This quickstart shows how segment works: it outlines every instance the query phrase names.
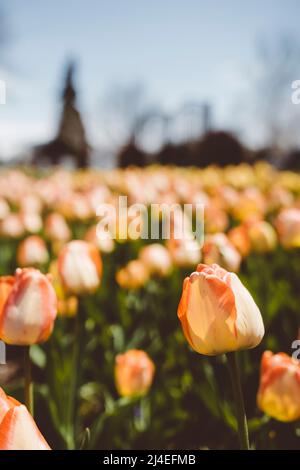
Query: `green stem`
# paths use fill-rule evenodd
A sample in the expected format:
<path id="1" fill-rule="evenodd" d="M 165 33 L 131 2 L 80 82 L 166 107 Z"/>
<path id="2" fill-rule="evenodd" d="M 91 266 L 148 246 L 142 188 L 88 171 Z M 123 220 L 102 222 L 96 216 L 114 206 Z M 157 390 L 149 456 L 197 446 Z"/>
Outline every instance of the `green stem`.
<path id="1" fill-rule="evenodd" d="M 83 359 L 82 354 L 85 334 L 85 307 L 81 298 L 79 298 L 78 312 L 75 318 L 74 340 L 72 358 L 72 366 L 71 370 L 69 400 L 68 404 L 67 417 L 68 426 L 67 441 L 68 449 L 75 449 L 76 443 L 76 436 L 77 426 L 76 414 L 78 402 L 78 392 L 81 380 L 82 361 Z"/>
<path id="2" fill-rule="evenodd" d="M 34 413 L 34 408 L 33 387 L 32 372 L 31 368 L 30 351 L 30 346 L 24 346 L 24 378 L 25 400 L 25 404 L 28 410 L 31 414 L 33 417 Z"/>
<path id="3" fill-rule="evenodd" d="M 238 429 L 238 433 L 240 445 L 240 448 L 244 450 L 249 450 L 249 441 L 247 421 L 241 385 L 240 378 L 237 356 L 236 351 L 232 353 L 228 353 L 226 354 L 229 367 L 233 390 L 236 409 Z"/>

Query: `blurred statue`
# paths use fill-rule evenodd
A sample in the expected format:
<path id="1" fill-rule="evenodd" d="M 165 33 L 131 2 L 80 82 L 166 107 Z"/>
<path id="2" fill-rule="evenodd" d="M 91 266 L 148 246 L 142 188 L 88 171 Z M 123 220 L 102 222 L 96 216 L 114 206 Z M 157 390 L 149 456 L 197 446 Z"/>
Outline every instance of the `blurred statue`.
<path id="1" fill-rule="evenodd" d="M 83 123 L 80 114 L 75 105 L 76 97 L 73 80 L 75 67 L 73 61 L 67 66 L 65 84 L 62 95 L 63 103 L 63 108 L 57 135 L 55 139 L 43 145 L 37 146 L 34 150 L 33 164 L 48 163 L 56 165 L 60 163 L 67 157 L 71 157 L 74 161 L 76 167 L 83 168 L 89 166 L 89 159 L 90 147 L 87 142 Z"/>

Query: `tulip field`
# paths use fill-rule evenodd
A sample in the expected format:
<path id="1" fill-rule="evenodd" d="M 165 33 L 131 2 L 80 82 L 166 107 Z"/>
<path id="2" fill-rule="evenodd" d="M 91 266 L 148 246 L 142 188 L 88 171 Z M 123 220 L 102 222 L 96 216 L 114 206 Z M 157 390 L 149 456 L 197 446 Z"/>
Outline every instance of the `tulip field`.
<path id="1" fill-rule="evenodd" d="M 0 435 L 0 449 L 254 449 L 296 449 L 300 447 L 300 367 L 297 354 L 300 319 L 300 174 L 278 170 L 260 161 L 253 166 L 243 165 L 220 168 L 211 166 L 204 169 L 151 166 L 143 168 L 73 171 L 58 169 L 4 168 L 0 170 L 0 341 Z M 160 204 L 177 206 L 170 218 L 170 230 L 167 236 L 143 236 L 146 220 L 120 210 L 115 219 L 116 230 L 108 235 L 101 224 L 102 208 L 116 208 L 124 195 L 128 206 L 140 204 L 147 208 L 147 223 L 163 220 Z M 190 236 L 175 237 L 175 230 L 185 204 L 200 205 L 203 209 L 202 238 L 193 237 L 192 220 L 182 218 Z"/>

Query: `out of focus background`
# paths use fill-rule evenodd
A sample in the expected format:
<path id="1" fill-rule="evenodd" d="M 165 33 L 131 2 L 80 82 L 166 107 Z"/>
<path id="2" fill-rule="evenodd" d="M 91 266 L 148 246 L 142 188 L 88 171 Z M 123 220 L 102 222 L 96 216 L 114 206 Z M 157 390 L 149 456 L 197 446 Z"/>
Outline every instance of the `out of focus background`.
<path id="1" fill-rule="evenodd" d="M 30 162 L 40 165 L 62 163 L 67 166 L 93 166 L 109 168 L 133 164 L 143 166 L 152 163 L 205 166 L 212 163 L 224 164 L 265 159 L 283 168 L 299 167 L 299 126 L 300 106 L 292 103 L 292 82 L 300 76 L 300 60 L 299 2 L 295 0 L 240 3 L 236 0 L 217 1 L 173 0 L 147 2 L 134 0 L 121 2 L 91 0 L 84 2 L 77 0 L 44 2 L 11 0 L 0 4 L 0 78 L 6 86 L 6 103 L 0 106 L 0 159 L 3 164 Z"/>

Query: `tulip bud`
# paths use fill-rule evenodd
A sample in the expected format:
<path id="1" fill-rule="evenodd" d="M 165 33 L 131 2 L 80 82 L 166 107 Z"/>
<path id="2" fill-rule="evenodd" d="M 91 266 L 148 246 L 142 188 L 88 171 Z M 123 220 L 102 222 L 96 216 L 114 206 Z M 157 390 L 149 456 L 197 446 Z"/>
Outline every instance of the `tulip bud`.
<path id="1" fill-rule="evenodd" d="M 229 272 L 214 263 L 211 267 L 200 263 L 195 272 L 185 279 L 181 298 L 178 309 L 178 316 L 181 322 L 184 334 L 191 347 L 198 353 L 206 355 L 217 355 L 236 350 L 253 348 L 259 344 L 264 334 L 264 326 L 260 312 L 251 295 L 238 278 L 236 274 Z"/>
<path id="2" fill-rule="evenodd" d="M 52 332 L 57 311 L 57 301 L 54 289 L 47 276 L 35 269 L 31 268 L 26 268 L 17 270 L 14 278 L 0 278 L 0 311 L 0 338 L 8 344 L 21 345 L 29 345 L 39 343 L 46 341 Z"/>
<path id="3" fill-rule="evenodd" d="M 48 250 L 44 241 L 41 237 L 33 235 L 23 240 L 19 245 L 17 255 L 17 261 L 20 267 L 43 265 L 48 262 L 49 258 Z"/>
<path id="4" fill-rule="evenodd" d="M 101 281 L 102 267 L 102 263 L 100 255 L 96 247 L 93 245 L 81 240 L 75 240 L 68 243 L 62 250 L 58 259 L 58 268 L 60 276 L 65 287 L 68 292 L 77 295 L 94 292 L 99 286 Z"/>
<path id="5" fill-rule="evenodd" d="M 50 450 L 49 446 L 37 427 L 35 422 L 26 407 L 11 397 L 7 396 L 0 387 L 0 450 Z"/>
<path id="6" fill-rule="evenodd" d="M 265 351 L 262 357 L 261 366 L 261 370 L 260 385 L 257 397 L 257 402 L 260 409 L 270 416 L 280 421 L 287 422 L 300 419 L 300 366 L 298 361 L 283 353 L 274 354 L 269 351 Z"/>
<path id="7" fill-rule="evenodd" d="M 149 270 L 150 274 L 155 274 L 159 276 L 167 276 L 170 271 L 172 266 L 172 262 L 171 257 L 168 250 L 162 245 L 158 243 L 153 243 L 142 248 L 139 254 L 139 258 L 142 260 Z"/>
<path id="8" fill-rule="evenodd" d="M 115 371 L 115 380 L 117 389 L 120 395 L 125 397 L 132 396 L 144 396 L 148 391 L 152 383 L 155 370 L 155 367 L 153 362 L 145 352 L 141 350 L 129 350 L 123 354 L 119 354 L 116 358 Z"/>

